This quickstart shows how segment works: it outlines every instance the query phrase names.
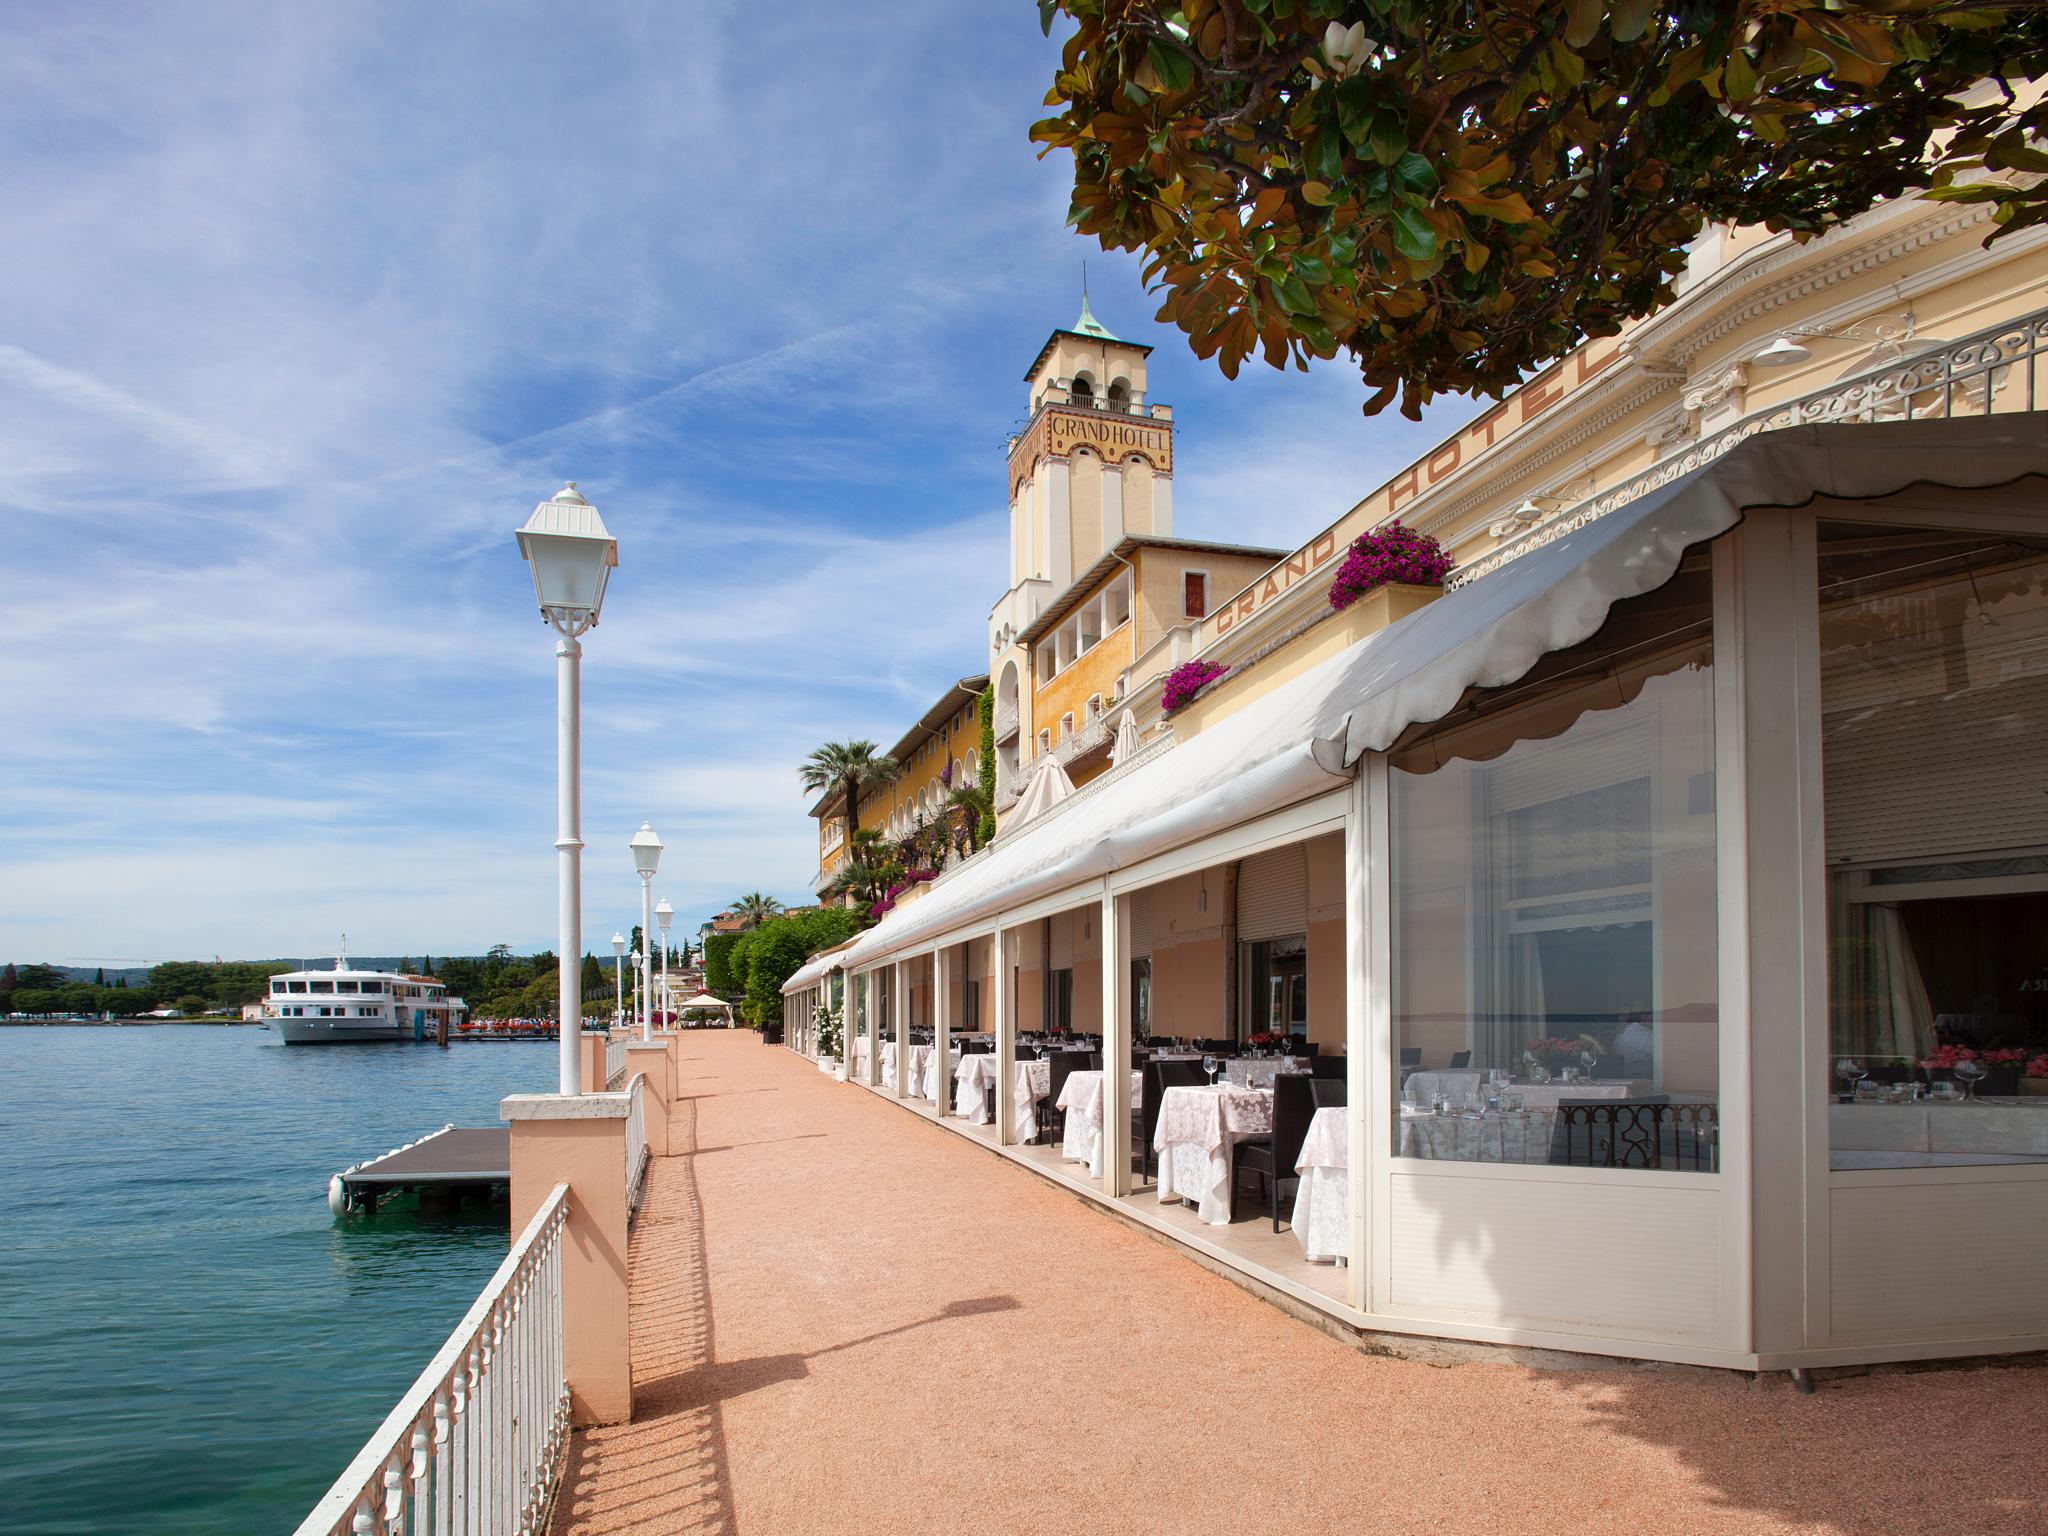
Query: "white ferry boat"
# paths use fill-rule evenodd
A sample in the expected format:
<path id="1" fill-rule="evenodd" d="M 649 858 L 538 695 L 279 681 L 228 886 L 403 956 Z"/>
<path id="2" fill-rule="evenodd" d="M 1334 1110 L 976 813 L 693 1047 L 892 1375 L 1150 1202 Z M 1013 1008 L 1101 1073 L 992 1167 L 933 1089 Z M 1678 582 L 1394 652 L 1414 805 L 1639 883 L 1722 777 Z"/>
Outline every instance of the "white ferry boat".
<path id="1" fill-rule="evenodd" d="M 451 1037 L 467 1011 L 463 999 L 449 996 L 442 981 L 410 974 L 352 968 L 343 954 L 331 970 L 289 972 L 273 976 L 264 1006 L 267 1021 L 287 1044 L 438 1039 L 444 1017 Z"/>

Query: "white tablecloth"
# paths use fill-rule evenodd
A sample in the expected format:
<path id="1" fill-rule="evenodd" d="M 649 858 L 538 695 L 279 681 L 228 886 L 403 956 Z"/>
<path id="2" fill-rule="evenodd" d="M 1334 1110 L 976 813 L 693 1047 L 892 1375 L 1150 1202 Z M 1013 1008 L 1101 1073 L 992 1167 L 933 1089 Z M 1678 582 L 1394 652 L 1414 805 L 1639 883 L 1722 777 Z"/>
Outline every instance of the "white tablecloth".
<path id="1" fill-rule="evenodd" d="M 1169 1087 L 1163 1096 L 1154 1143 L 1158 1156 L 1158 1198 L 1163 1202 L 1182 1198 L 1197 1202 L 1199 1218 L 1206 1224 L 1227 1224 L 1229 1216 L 1231 1150 L 1239 1140 L 1272 1133 L 1272 1093 L 1217 1085 L 1213 1087 Z"/>
<path id="2" fill-rule="evenodd" d="M 952 1114 L 975 1125 L 990 1124 L 986 1103 L 986 1091 L 996 1080 L 996 1057 L 990 1053 L 962 1054 L 954 1070 L 955 1093 Z"/>
<path id="3" fill-rule="evenodd" d="M 938 1082 L 936 1050 L 934 1046 L 919 1046 L 914 1071 L 917 1075 L 913 1087 L 913 1092 L 923 1099 L 936 1103 Z M 950 1048 L 948 1060 L 949 1068 L 956 1068 L 961 1058 L 960 1048 L 956 1045 Z"/>
<path id="4" fill-rule="evenodd" d="M 1100 1177 L 1102 1172 L 1102 1141 L 1105 1073 L 1100 1070 L 1082 1070 L 1069 1074 L 1056 1104 L 1065 1114 L 1062 1154 L 1067 1160 L 1085 1162 L 1091 1177 Z M 1132 1102 L 1136 1102 L 1142 1091 L 1142 1074 L 1134 1070 L 1130 1075 Z"/>
<path id="5" fill-rule="evenodd" d="M 1224 1078 L 1233 1085 L 1270 1088 L 1274 1077 L 1283 1070 L 1294 1072 L 1306 1072 L 1310 1069 L 1307 1059 L 1287 1058 L 1235 1058 L 1225 1064 Z"/>
<path id="6" fill-rule="evenodd" d="M 1408 1103 L 1429 1109 L 1436 1093 L 1442 1090 L 1453 1104 L 1479 1102 L 1482 1073 L 1477 1069 L 1423 1069 L 1410 1072 L 1402 1082 L 1401 1097 Z"/>
<path id="7" fill-rule="evenodd" d="M 1399 1118 L 1400 1156 L 1424 1159 L 1531 1164 L 1546 1164 L 1550 1161 L 1556 1110 L 1534 1109 L 1478 1115 L 1437 1115 L 1404 1107 Z"/>
<path id="8" fill-rule="evenodd" d="M 1979 1098 L 1973 1102 L 1945 1102 L 1829 1104 L 1831 1147 L 1837 1152 L 1901 1153 L 1942 1156 L 2009 1155 L 2032 1157 L 2048 1156 L 2048 1096 Z"/>
<path id="9" fill-rule="evenodd" d="M 1050 1092 L 1050 1062 L 1043 1060 L 1018 1061 L 1013 1069 L 1012 1141 L 1019 1144 L 1030 1142 L 1036 1133 L 1035 1105 Z"/>
<path id="10" fill-rule="evenodd" d="M 1296 1163 L 1299 1185 L 1291 1219 L 1293 1232 L 1310 1262 L 1349 1259 L 1348 1188 L 1348 1135 L 1346 1109 L 1326 1106 L 1315 1113 Z"/>

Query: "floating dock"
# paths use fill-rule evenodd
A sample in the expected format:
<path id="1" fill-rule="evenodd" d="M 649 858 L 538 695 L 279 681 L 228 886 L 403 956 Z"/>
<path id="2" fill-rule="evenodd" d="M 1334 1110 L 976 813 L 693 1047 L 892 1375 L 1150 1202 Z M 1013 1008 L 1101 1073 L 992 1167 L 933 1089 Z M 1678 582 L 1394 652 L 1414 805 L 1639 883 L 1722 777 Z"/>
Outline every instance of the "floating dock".
<path id="1" fill-rule="evenodd" d="M 382 1198 L 409 1192 L 417 1194 L 423 1202 L 453 1203 L 468 1194 L 509 1192 L 510 1128 L 458 1128 L 451 1124 L 405 1145 L 346 1169 L 329 1179 L 328 1204 L 337 1217 L 350 1211 L 373 1211 Z"/>

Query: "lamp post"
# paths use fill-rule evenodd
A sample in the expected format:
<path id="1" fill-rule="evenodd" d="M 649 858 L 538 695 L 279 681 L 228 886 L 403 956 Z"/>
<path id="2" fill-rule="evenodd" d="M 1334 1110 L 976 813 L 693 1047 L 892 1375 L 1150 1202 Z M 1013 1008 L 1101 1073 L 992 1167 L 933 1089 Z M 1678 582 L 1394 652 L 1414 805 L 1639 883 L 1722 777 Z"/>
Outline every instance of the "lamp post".
<path id="1" fill-rule="evenodd" d="M 624 934 L 615 931 L 611 941 L 615 956 L 615 1012 L 613 1018 L 613 1028 L 621 1027 L 624 1018 L 623 957 L 628 944 Z"/>
<path id="2" fill-rule="evenodd" d="M 651 1039 L 651 986 L 650 943 L 653 924 L 652 913 L 651 883 L 657 870 L 663 845 L 647 821 L 630 841 L 636 867 L 643 884 L 641 946 L 637 962 L 640 980 L 639 1022 L 643 1041 Z"/>
<path id="3" fill-rule="evenodd" d="M 659 994 L 666 1024 L 667 1016 L 671 1010 L 668 973 L 669 937 L 674 911 L 665 896 L 655 907 L 655 918 L 661 934 L 661 976 Z"/>
<path id="4" fill-rule="evenodd" d="M 579 636 L 596 625 L 610 570 L 617 567 L 617 541 L 609 534 L 597 512 L 571 482 L 549 500 L 540 503 L 516 535 L 521 554 L 531 567 L 537 601 L 545 621 L 557 632 L 558 750 L 558 831 L 556 840 L 558 885 L 559 1089 L 564 1096 L 580 1094 L 581 933 Z"/>

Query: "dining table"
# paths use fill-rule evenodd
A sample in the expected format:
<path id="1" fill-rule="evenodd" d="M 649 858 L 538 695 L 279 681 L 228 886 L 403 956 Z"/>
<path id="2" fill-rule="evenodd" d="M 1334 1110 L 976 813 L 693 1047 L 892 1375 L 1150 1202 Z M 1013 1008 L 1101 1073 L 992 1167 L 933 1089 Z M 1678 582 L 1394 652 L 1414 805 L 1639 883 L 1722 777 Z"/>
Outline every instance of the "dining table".
<path id="1" fill-rule="evenodd" d="M 1066 1160 L 1086 1163 L 1090 1177 L 1101 1177 L 1105 1090 L 1105 1072 L 1097 1068 L 1074 1071 L 1066 1079 L 1055 1105 L 1065 1112 L 1062 1154 Z M 1131 1102 L 1136 1102 L 1142 1093 L 1142 1073 L 1135 1070 L 1130 1073 Z"/>
<path id="2" fill-rule="evenodd" d="M 978 1053 L 961 1057 L 955 1068 L 956 1095 L 953 1115 L 976 1125 L 991 1123 L 986 1103 L 988 1089 L 997 1082 L 996 1058 L 992 1054 Z M 1035 1105 L 1050 1091 L 1050 1064 L 1042 1059 L 1016 1062 L 1012 1080 L 1013 1100 L 1010 1139 L 1019 1144 L 1030 1141 L 1036 1131 Z"/>
<path id="3" fill-rule="evenodd" d="M 1163 1094 L 1154 1142 L 1158 1165 L 1158 1199 L 1163 1203 L 1182 1200 L 1195 1204 L 1200 1221 L 1217 1226 L 1230 1222 L 1232 1148 L 1243 1139 L 1271 1135 L 1273 1122 L 1273 1092 L 1221 1083 L 1204 1086 L 1171 1086 Z"/>
<path id="4" fill-rule="evenodd" d="M 1348 1133 L 1346 1108 L 1328 1105 L 1315 1111 L 1295 1164 L 1298 1184 L 1291 1220 L 1292 1231 L 1310 1262 L 1349 1262 L 1348 1185 Z"/>
<path id="5" fill-rule="evenodd" d="M 1404 1103 L 1400 1109 L 1398 1128 L 1398 1156 L 1427 1160 L 1521 1164 L 1549 1164 L 1557 1115 L 1555 1106 L 1494 1111 L 1460 1110 L 1443 1115 Z"/>

